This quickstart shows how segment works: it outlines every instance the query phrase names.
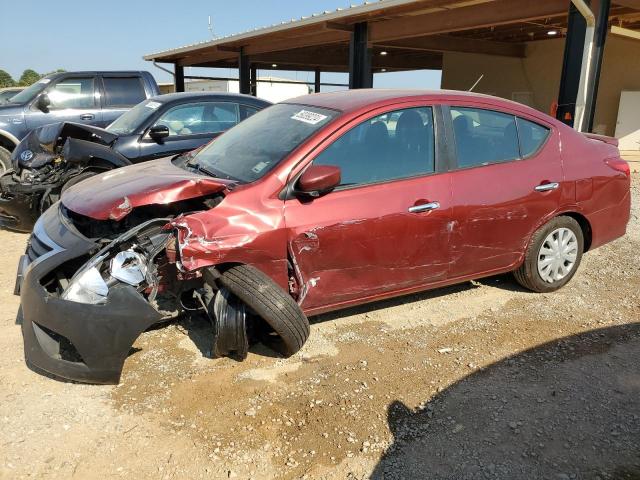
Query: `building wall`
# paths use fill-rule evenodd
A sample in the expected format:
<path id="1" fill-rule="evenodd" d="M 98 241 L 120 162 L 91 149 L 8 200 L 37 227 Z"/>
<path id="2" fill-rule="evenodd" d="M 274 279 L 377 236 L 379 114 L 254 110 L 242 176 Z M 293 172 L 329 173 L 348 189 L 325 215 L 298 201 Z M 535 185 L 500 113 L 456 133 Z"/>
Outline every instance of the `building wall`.
<path id="1" fill-rule="evenodd" d="M 444 53 L 443 62 L 442 89 L 468 90 L 483 73 L 483 78 L 474 91 L 498 96 L 519 101 L 546 113 L 550 112 L 552 102 L 557 100 L 561 73 L 564 47 L 564 38 L 528 43 L 526 58 L 519 58 L 463 53 Z M 640 90 L 640 42 L 610 35 L 606 44 L 594 124 L 595 131 L 609 135 L 614 135 L 621 90 Z"/>

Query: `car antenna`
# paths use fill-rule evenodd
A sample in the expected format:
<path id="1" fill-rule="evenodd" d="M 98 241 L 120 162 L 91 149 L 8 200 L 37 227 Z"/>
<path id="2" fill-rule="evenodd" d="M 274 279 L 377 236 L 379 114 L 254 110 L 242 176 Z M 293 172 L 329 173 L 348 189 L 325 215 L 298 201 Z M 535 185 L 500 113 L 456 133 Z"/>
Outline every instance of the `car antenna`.
<path id="1" fill-rule="evenodd" d="M 484 74 L 481 74 L 479 78 L 478 79 L 468 91 L 468 92 L 472 92 L 476 87 L 482 80 L 484 78 Z"/>
<path id="2" fill-rule="evenodd" d="M 216 36 L 214 32 L 212 23 L 211 19 L 211 15 L 209 15 L 208 18 L 208 29 L 212 39 L 216 39 Z"/>

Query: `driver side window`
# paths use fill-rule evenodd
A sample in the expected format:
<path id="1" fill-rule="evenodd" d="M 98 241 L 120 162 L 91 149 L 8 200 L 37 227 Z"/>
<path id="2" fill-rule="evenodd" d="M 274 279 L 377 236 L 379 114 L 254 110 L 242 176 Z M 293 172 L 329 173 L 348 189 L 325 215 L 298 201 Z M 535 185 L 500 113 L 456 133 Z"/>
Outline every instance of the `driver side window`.
<path id="1" fill-rule="evenodd" d="M 156 121 L 155 125 L 163 125 L 168 127 L 170 133 L 169 137 L 215 133 L 225 131 L 238 123 L 238 104 L 227 102 L 201 102 L 179 105 L 170 109 L 162 115 L 160 119 Z"/>
<path id="2" fill-rule="evenodd" d="M 90 77 L 84 78 L 68 78 L 61 81 L 56 84 L 47 91 L 47 94 L 51 103 L 49 108 L 53 110 L 74 109 L 83 109 L 95 107 L 95 96 L 94 79 Z"/>
<path id="3" fill-rule="evenodd" d="M 428 174 L 435 172 L 435 150 L 433 112 L 431 107 L 420 107 L 392 111 L 367 120 L 353 128 L 320 153 L 312 164 L 338 166 L 341 170 L 341 186 L 350 186 L 374 183 Z"/>

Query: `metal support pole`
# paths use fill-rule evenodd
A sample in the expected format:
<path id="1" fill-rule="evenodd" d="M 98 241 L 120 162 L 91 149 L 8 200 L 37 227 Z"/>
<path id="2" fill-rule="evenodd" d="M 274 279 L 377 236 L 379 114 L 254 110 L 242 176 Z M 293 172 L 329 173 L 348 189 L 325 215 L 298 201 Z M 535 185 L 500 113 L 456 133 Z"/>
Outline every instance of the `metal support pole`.
<path id="1" fill-rule="evenodd" d="M 592 78 L 594 66 L 594 44 L 596 19 L 588 4 L 583 0 L 572 0 L 572 2 L 584 18 L 586 24 L 579 87 L 576 102 L 574 128 L 582 133 L 587 130 L 586 106 L 590 99 L 593 89 L 590 80 Z"/>
<path id="2" fill-rule="evenodd" d="M 368 43 L 368 24 L 365 22 L 355 24 L 351 37 L 349 52 L 349 89 L 371 88 L 373 85 L 373 75 L 371 63 L 371 59 L 372 53 Z"/>
<path id="3" fill-rule="evenodd" d="M 321 87 L 321 73 L 320 69 L 316 69 L 315 71 L 314 88 L 315 93 L 320 93 Z"/>
<path id="4" fill-rule="evenodd" d="M 253 97 L 257 96 L 257 68 L 253 65 L 252 64 L 250 68 L 251 84 L 251 89 L 250 87 L 251 93 L 250 93 Z"/>
<path id="5" fill-rule="evenodd" d="M 574 122 L 576 101 L 579 87 L 583 48 L 584 48 L 586 24 L 584 19 L 575 6 L 571 4 L 569 10 L 567 36 L 565 42 L 564 56 L 558 101 L 557 118 L 573 128 Z"/>
<path id="6" fill-rule="evenodd" d="M 241 94 L 251 94 L 251 84 L 249 56 L 245 55 L 242 48 L 241 48 L 238 59 L 239 81 L 239 90 Z"/>
<path id="7" fill-rule="evenodd" d="M 587 94 L 587 102 L 585 108 L 585 113 L 586 131 L 593 131 L 594 122 L 598 92 L 606 39 L 608 32 L 608 21 L 611 3 L 611 0 L 600 0 L 598 15 L 596 19 L 594 45 L 594 49 L 592 57 L 593 64 L 590 70 L 591 74 L 588 83 L 589 90 Z"/>
<path id="8" fill-rule="evenodd" d="M 184 92 L 185 90 L 184 67 L 176 63 L 174 69 L 174 86 L 175 92 Z"/>

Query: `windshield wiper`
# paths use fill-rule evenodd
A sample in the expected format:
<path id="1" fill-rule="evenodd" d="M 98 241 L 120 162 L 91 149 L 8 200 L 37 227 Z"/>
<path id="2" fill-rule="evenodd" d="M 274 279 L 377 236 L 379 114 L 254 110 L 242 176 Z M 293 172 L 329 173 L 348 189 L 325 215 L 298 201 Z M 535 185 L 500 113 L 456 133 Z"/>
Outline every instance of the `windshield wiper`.
<path id="1" fill-rule="evenodd" d="M 232 177 L 231 176 L 218 171 L 214 171 L 207 168 L 196 162 L 191 161 L 186 163 L 186 166 L 193 168 L 200 172 L 212 177 L 225 179 L 237 182 L 239 182 L 239 180 Z"/>

